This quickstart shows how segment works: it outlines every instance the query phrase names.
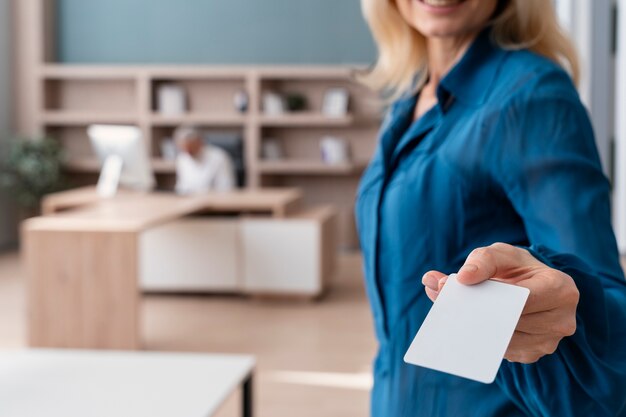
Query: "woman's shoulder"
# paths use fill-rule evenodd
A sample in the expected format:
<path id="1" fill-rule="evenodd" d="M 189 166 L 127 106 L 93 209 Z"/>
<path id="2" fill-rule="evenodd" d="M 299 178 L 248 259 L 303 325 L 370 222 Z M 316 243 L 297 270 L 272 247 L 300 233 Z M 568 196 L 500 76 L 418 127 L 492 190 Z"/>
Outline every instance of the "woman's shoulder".
<path id="1" fill-rule="evenodd" d="M 567 71 L 561 66 L 548 58 L 528 50 L 516 50 L 507 52 L 493 85 L 493 89 L 489 99 L 493 103 L 499 103 L 500 105 L 525 104 L 530 101 L 551 99 L 560 100 L 568 100 L 574 103 L 579 103 L 580 99 L 575 85 Z"/>
<path id="2" fill-rule="evenodd" d="M 506 138 L 507 149 L 539 149 L 543 151 L 546 147 L 557 146 L 562 148 L 573 147 L 586 150 L 589 154 L 593 154 L 595 147 L 592 128 L 588 113 L 569 74 L 558 64 L 533 52 L 521 50 L 508 52 L 507 57 L 494 81 L 493 92 L 480 113 L 485 120 L 499 120 L 494 126 L 497 130 L 497 138 Z"/>

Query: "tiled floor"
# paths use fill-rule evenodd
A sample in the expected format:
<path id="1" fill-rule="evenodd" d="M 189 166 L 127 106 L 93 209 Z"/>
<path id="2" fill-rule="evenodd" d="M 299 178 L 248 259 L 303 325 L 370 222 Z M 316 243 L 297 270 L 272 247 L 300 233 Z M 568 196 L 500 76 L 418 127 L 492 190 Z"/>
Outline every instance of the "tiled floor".
<path id="1" fill-rule="evenodd" d="M 371 360 L 376 349 L 369 311 L 363 288 L 359 256 L 341 256 L 338 276 L 331 292 L 320 302 L 278 301 L 257 300 L 230 296 L 146 296 L 144 304 L 144 341 L 146 350 L 171 351 L 247 353 L 257 355 L 256 402 L 259 417 L 358 417 L 368 415 Z M 25 312 L 24 285 L 16 253 L 0 255 L 0 349 L 25 346 Z M 235 395 L 225 406 L 219 417 L 238 416 L 238 399 Z"/>

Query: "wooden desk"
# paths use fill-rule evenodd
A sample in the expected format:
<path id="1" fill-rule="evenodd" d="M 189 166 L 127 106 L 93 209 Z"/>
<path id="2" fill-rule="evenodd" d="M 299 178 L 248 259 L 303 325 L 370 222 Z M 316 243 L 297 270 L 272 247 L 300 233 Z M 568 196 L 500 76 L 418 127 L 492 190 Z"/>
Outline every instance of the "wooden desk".
<path id="1" fill-rule="evenodd" d="M 27 417 L 101 417 L 122 416 L 145 417 L 169 417 L 173 416 L 202 417 L 214 415 L 226 400 L 238 389 L 242 389 L 242 417 L 253 417 L 252 386 L 255 361 L 252 356 L 234 355 L 181 354 L 70 351 L 29 350 L 24 351 L 0 353 L 0 408 L 2 416 Z"/>
<path id="2" fill-rule="evenodd" d="M 137 349 L 141 347 L 140 332 L 141 326 L 139 276 L 141 265 L 139 256 L 140 237 L 153 230 L 183 217 L 199 213 L 212 212 L 267 213 L 265 219 L 288 222 L 296 221 L 303 216 L 298 210 L 301 198 L 301 191 L 290 189 L 253 190 L 185 197 L 162 193 L 146 194 L 124 193 L 112 199 L 100 200 L 91 187 L 50 196 L 44 201 L 45 211 L 53 214 L 28 220 L 23 223 L 22 251 L 28 283 L 27 290 L 28 301 L 29 345 L 35 347 L 106 349 Z M 325 234 L 330 235 L 335 212 L 326 210 L 318 213 L 320 234 L 315 250 L 321 254 L 315 264 L 323 274 L 329 270 L 334 258 L 327 249 L 335 246 L 323 239 Z M 258 253 L 269 249 L 265 239 L 255 241 Z M 265 291 L 264 285 L 256 285 L 255 292 Z M 278 262 L 271 262 L 268 274 L 276 273 L 270 267 Z"/>
<path id="3" fill-rule="evenodd" d="M 300 208 L 302 200 L 302 192 L 298 189 L 293 188 L 240 190 L 224 193 L 213 192 L 195 196 L 179 196 L 169 193 L 156 193 L 144 194 L 121 190 L 115 198 L 108 200 L 104 200 L 97 195 L 95 187 L 84 187 L 48 195 L 42 200 L 42 215 L 47 216 L 80 207 L 92 206 L 91 210 L 84 211 L 83 217 L 89 217 L 97 221 L 103 220 L 103 216 L 112 217 L 116 220 L 127 220 L 127 215 L 140 214 L 135 219 L 149 224 L 154 218 L 160 219 L 163 212 L 154 213 L 154 208 L 158 205 L 160 209 L 173 214 L 203 210 L 245 212 L 269 212 L 276 217 L 283 217 L 297 212 Z"/>

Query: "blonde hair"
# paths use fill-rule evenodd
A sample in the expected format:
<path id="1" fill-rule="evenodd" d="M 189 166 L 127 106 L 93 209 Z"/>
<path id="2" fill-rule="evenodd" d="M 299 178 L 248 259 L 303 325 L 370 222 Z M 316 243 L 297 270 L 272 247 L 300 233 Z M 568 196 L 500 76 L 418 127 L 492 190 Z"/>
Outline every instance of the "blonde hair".
<path id="1" fill-rule="evenodd" d="M 424 83 L 427 77 L 426 39 L 405 21 L 397 7 L 396 0 L 361 0 L 362 9 L 378 47 L 378 60 L 370 71 L 362 77 L 363 81 L 374 89 L 387 92 L 392 98 L 396 98 L 413 87 L 420 88 Z M 502 48 L 510 50 L 528 49 L 553 61 L 567 70 L 576 84 L 579 80 L 579 67 L 575 47 L 559 25 L 551 0 L 499 0 L 498 8 L 499 12 L 487 24 L 492 27 L 491 37 L 493 41 Z"/>

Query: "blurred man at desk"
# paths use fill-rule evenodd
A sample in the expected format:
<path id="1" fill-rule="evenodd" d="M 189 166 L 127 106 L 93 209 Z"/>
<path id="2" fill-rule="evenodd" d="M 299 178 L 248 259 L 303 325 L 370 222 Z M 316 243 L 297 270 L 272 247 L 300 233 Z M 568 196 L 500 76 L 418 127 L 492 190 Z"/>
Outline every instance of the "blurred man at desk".
<path id="1" fill-rule="evenodd" d="M 193 127 L 183 126 L 175 130 L 174 139 L 179 152 L 176 162 L 176 193 L 181 194 L 196 194 L 211 191 L 228 191 L 234 189 L 236 184 L 233 164 L 228 154 L 223 150 L 215 146 L 205 144 L 199 130 Z"/>

